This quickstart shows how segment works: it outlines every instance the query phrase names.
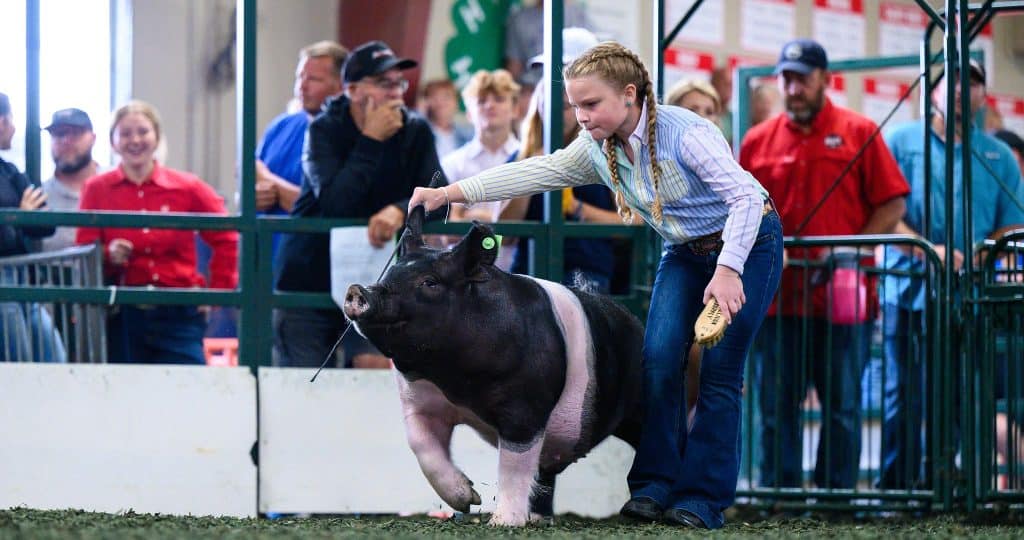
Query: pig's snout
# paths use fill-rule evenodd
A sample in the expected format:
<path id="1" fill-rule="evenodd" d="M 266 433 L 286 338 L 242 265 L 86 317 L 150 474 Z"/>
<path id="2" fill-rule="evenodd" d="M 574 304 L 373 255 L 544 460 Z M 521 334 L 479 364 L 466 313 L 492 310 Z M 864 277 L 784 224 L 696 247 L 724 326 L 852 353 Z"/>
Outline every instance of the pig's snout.
<path id="1" fill-rule="evenodd" d="M 343 308 L 346 317 L 352 320 L 357 320 L 364 315 L 370 310 L 371 306 L 369 302 L 369 293 L 366 289 L 359 285 L 351 285 L 347 290 Z"/>

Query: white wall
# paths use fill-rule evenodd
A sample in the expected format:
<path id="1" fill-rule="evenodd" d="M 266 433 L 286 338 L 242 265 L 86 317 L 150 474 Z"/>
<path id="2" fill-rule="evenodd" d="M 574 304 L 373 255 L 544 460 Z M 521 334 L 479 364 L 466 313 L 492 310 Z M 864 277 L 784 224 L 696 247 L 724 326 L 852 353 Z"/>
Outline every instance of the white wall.
<path id="1" fill-rule="evenodd" d="M 162 115 L 168 148 L 167 165 L 196 173 L 219 191 L 232 208 L 237 184 L 235 177 L 236 134 L 235 129 L 235 83 L 230 83 L 217 90 L 207 86 L 207 69 L 214 55 L 225 45 L 233 29 L 231 15 L 235 0 L 136 0 L 133 4 L 133 97 L 154 103 Z M 282 111 L 291 95 L 298 50 L 304 45 L 323 39 L 335 39 L 337 35 L 337 0 L 262 0 L 258 2 L 257 55 L 257 124 L 259 134 L 273 118 Z"/>

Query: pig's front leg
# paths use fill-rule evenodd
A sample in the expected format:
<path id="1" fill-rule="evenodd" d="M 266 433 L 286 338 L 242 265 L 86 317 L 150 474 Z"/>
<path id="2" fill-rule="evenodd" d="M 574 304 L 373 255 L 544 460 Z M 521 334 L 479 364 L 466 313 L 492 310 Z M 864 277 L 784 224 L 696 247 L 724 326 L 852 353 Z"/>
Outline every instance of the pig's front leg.
<path id="1" fill-rule="evenodd" d="M 450 457 L 450 443 L 454 424 L 441 417 L 425 413 L 414 413 L 406 416 L 405 420 L 408 442 L 425 476 L 437 494 L 454 509 L 461 512 L 469 512 L 472 504 L 480 505 L 481 501 L 479 494 L 472 488 L 472 483 L 464 473 L 455 466 Z"/>
<path id="2" fill-rule="evenodd" d="M 497 507 L 490 521 L 491 526 L 522 526 L 531 520 L 530 509 L 530 498 L 534 488 L 534 479 L 538 471 L 540 455 L 545 435 L 541 432 L 530 443 L 515 443 L 503 439 L 499 439 L 499 477 Z"/>

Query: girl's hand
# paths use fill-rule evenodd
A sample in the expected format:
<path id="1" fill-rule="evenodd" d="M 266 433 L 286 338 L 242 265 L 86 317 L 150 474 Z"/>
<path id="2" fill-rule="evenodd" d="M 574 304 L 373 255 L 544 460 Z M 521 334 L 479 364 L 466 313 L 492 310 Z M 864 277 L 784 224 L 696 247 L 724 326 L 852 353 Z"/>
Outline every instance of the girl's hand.
<path id="1" fill-rule="evenodd" d="M 734 270 L 722 265 L 718 265 L 712 278 L 704 292 L 703 301 L 706 305 L 713 296 L 718 301 L 727 324 L 731 324 L 732 318 L 739 312 L 746 300 L 740 275 Z"/>
<path id="2" fill-rule="evenodd" d="M 107 248 L 110 262 L 115 265 L 123 265 L 127 263 L 133 249 L 133 244 L 128 240 L 121 238 L 116 238 L 111 240 Z"/>
<path id="3" fill-rule="evenodd" d="M 427 212 L 430 212 L 449 203 L 449 198 L 445 191 L 450 186 L 446 186 L 441 188 L 434 188 L 416 187 L 410 199 L 407 213 L 410 213 L 418 205 L 422 204 Z"/>

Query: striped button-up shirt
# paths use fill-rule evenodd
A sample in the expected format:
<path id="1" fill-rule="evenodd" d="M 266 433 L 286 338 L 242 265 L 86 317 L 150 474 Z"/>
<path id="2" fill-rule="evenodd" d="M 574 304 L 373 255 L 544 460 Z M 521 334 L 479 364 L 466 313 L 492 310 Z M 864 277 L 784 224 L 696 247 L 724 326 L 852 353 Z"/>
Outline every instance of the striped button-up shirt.
<path id="1" fill-rule="evenodd" d="M 627 204 L 671 244 L 680 244 L 721 230 L 724 244 L 717 262 L 741 273 L 760 226 L 766 192 L 754 178 L 735 161 L 723 136 L 715 125 L 682 108 L 660 105 L 657 109 L 655 154 L 662 171 L 658 189 L 663 205 L 663 220 L 655 224 L 650 213 L 654 190 L 648 142 L 646 107 L 629 141 L 636 163 L 630 163 L 621 146 L 616 149 L 620 186 Z M 458 183 L 469 203 L 507 199 L 572 186 L 601 183 L 615 190 L 601 144 L 584 131 L 569 146 L 550 155 L 537 157 L 494 168 Z"/>

